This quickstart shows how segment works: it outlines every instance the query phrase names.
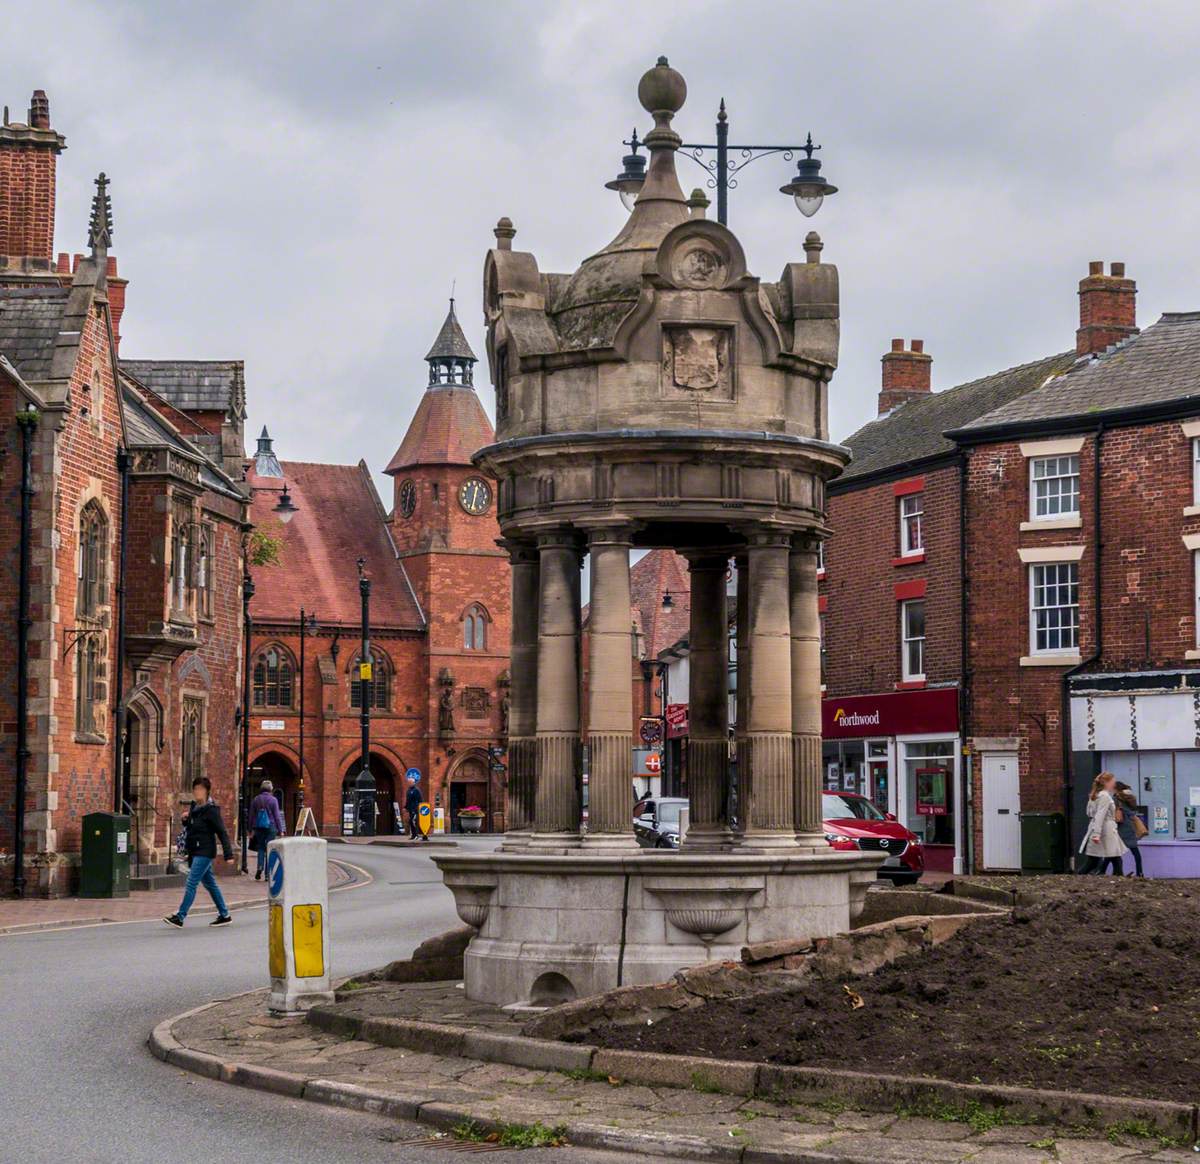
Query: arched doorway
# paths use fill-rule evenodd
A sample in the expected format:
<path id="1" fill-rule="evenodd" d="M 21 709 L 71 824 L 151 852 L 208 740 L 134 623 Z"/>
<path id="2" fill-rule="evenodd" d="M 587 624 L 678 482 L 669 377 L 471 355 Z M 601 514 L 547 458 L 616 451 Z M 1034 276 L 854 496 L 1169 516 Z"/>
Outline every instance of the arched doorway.
<path id="1" fill-rule="evenodd" d="M 450 776 L 448 814 L 450 829 L 454 832 L 461 831 L 458 822 L 458 814 L 460 810 L 469 806 L 477 806 L 484 810 L 483 831 L 492 831 L 492 808 L 490 796 L 490 775 L 487 755 L 473 752 L 463 757 L 456 765 Z"/>
<path id="2" fill-rule="evenodd" d="M 372 751 L 369 757 L 370 769 L 375 781 L 376 795 L 375 835 L 390 835 L 397 832 L 400 818 L 396 810 L 396 803 L 398 783 L 396 770 L 388 759 Z M 356 757 L 348 764 L 343 781 L 343 833 L 353 832 L 353 812 L 355 783 L 361 767 L 361 757 Z"/>
<path id="3" fill-rule="evenodd" d="M 178 828 L 178 817 L 171 786 L 167 787 L 162 807 L 158 805 L 159 783 L 156 758 L 163 747 L 161 705 L 152 691 L 142 687 L 134 692 L 127 703 L 122 759 L 122 799 L 131 816 L 134 835 L 133 863 L 137 866 L 154 866 L 166 860 L 166 851 Z"/>
<path id="4" fill-rule="evenodd" d="M 261 783 L 265 780 L 271 781 L 274 787 L 274 793 L 280 804 L 288 833 L 294 831 L 298 810 L 297 797 L 298 777 L 295 761 L 285 754 L 275 751 L 268 751 L 252 760 L 250 767 L 250 785 L 247 798 L 251 799 L 258 794 Z"/>

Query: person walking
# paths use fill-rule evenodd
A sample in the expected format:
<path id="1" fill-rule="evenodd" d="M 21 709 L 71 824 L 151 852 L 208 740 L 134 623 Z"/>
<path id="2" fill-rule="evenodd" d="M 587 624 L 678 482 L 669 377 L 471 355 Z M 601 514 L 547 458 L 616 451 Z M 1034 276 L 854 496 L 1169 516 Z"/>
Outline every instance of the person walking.
<path id="1" fill-rule="evenodd" d="M 410 776 L 408 780 L 408 786 L 405 797 L 405 811 L 408 817 L 410 841 L 420 839 L 427 842 L 429 838 L 421 832 L 419 825 L 419 812 L 422 801 L 420 788 L 418 779 Z"/>
<path id="2" fill-rule="evenodd" d="M 263 780 L 260 786 L 260 790 L 251 803 L 250 818 L 254 832 L 254 845 L 257 855 L 255 879 L 260 881 L 264 875 L 268 845 L 277 836 L 286 834 L 286 828 L 277 798 L 274 794 L 273 783 L 269 780 Z"/>
<path id="3" fill-rule="evenodd" d="M 1087 858 L 1079 871 L 1084 874 L 1103 874 L 1110 864 L 1118 877 L 1123 874 L 1122 856 L 1127 851 L 1118 833 L 1116 817 L 1118 809 L 1113 794 L 1116 782 L 1115 775 L 1110 772 L 1102 772 L 1095 777 L 1090 793 L 1088 806 L 1089 826 L 1079 850 Z"/>
<path id="4" fill-rule="evenodd" d="M 1129 785 L 1118 780 L 1115 785 L 1114 799 L 1121 818 L 1117 824 L 1117 831 L 1121 841 L 1133 855 L 1136 872 L 1127 875 L 1144 879 L 1143 864 L 1139 846 L 1140 838 L 1148 832 L 1148 828 L 1137 813 L 1137 796 Z"/>
<path id="5" fill-rule="evenodd" d="M 211 781 L 206 777 L 197 777 L 193 784 L 193 802 L 184 820 L 185 832 L 185 849 L 190 867 L 181 903 L 177 912 L 164 918 L 165 924 L 181 929 L 195 898 L 198 886 L 203 884 L 217 909 L 219 915 L 209 925 L 217 926 L 229 924 L 232 919 L 213 871 L 219 839 L 225 862 L 233 861 L 232 846 L 218 807 L 211 799 Z"/>

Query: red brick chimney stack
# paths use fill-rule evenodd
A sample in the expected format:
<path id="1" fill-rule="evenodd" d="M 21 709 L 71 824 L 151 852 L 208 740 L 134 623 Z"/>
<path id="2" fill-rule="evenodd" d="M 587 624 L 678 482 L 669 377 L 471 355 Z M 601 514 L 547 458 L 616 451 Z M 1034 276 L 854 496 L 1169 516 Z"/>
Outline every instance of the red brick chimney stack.
<path id="1" fill-rule="evenodd" d="M 923 340 L 914 339 L 906 351 L 903 339 L 892 339 L 891 350 L 882 356 L 882 386 L 878 400 L 878 414 L 882 415 L 916 396 L 931 393 L 931 357 L 924 352 Z"/>
<path id="2" fill-rule="evenodd" d="M 1104 262 L 1094 261 L 1089 264 L 1089 274 L 1079 282 L 1080 325 L 1077 331 L 1077 354 L 1081 356 L 1101 353 L 1109 347 L 1138 332 L 1136 324 L 1136 282 L 1125 277 L 1125 263 L 1111 262 L 1109 275 L 1104 275 Z"/>
<path id="3" fill-rule="evenodd" d="M 38 89 L 32 95 L 26 124 L 6 120 L 0 127 L 0 269 L 51 272 L 54 264 L 53 239 L 56 187 L 56 158 L 65 146 L 65 139 L 50 127 L 49 103 L 44 91 Z"/>
<path id="4" fill-rule="evenodd" d="M 125 306 L 126 292 L 128 280 L 118 275 L 116 256 L 107 255 L 106 283 L 110 315 L 115 347 L 119 350 L 121 338 L 120 331 L 120 323 Z"/>

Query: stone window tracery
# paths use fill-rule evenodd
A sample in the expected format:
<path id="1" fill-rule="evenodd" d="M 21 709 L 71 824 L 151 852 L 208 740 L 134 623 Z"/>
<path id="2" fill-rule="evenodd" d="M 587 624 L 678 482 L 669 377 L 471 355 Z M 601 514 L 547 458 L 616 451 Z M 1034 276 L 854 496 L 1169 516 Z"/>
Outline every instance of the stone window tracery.
<path id="1" fill-rule="evenodd" d="M 278 645 L 273 644 L 261 652 L 256 661 L 253 674 L 253 700 L 255 708 L 291 708 L 293 701 L 294 680 L 295 668 L 290 653 Z"/>
<path id="2" fill-rule="evenodd" d="M 485 650 L 487 645 L 487 631 L 488 617 L 486 612 L 480 604 L 471 604 L 463 614 L 463 649 L 468 650 Z"/>

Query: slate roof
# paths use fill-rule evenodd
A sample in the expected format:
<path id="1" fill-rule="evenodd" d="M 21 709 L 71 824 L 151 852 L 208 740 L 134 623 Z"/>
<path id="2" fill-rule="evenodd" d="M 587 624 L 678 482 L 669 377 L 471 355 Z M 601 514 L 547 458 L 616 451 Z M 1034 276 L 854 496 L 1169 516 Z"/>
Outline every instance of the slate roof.
<path id="1" fill-rule="evenodd" d="M 1195 399 L 1200 408 L 1200 312 L 1165 313 L 1155 324 L 1097 357 L 1084 361 L 1045 385 L 993 409 L 963 425 L 964 434 L 1006 425 L 1084 418 L 1090 422 L 1108 412 Z"/>
<path id="2" fill-rule="evenodd" d="M 477 361 L 456 316 L 453 299 L 451 299 L 448 314 L 425 360 L 431 360 L 453 358 Z"/>
<path id="3" fill-rule="evenodd" d="M 56 343 L 61 330 L 71 288 L 45 285 L 27 286 L 2 285 L 0 289 L 0 349 L 24 380 L 34 382 L 48 378 Z"/>
<path id="4" fill-rule="evenodd" d="M 860 478 L 902 468 L 912 463 L 952 452 L 957 446 L 945 434 L 1036 390 L 1050 377 L 1057 375 L 1071 367 L 1077 357 L 1072 350 L 1012 368 L 942 391 L 914 397 L 883 416 L 871 421 L 842 443 L 851 448 L 853 459 L 841 476 L 830 484 L 834 492 Z"/>
<path id="5" fill-rule="evenodd" d="M 288 461 L 282 466 L 296 513 L 285 526 L 272 511 L 284 483 L 277 478 L 258 479 L 251 471 L 247 479 L 253 489 L 250 521 L 282 544 L 279 564 L 253 569 L 256 591 L 251 603 L 251 616 L 259 621 L 292 623 L 298 621 L 300 609 L 315 611 L 321 622 L 358 627 L 361 613 L 356 560 L 363 556 L 372 585 L 370 608 L 372 626 L 390 629 L 421 629 L 425 623 L 385 524 L 385 515 L 366 466 L 317 464 Z"/>
<path id="6" fill-rule="evenodd" d="M 464 385 L 434 385 L 425 391 L 401 444 L 384 471 L 389 474 L 395 474 L 408 467 L 419 465 L 471 465 L 471 454 L 494 441 L 494 430 L 474 390 Z"/>
<path id="7" fill-rule="evenodd" d="M 186 411 L 217 411 L 245 417 L 244 362 L 239 360 L 222 361 L 184 360 L 121 360 L 121 367 L 176 408 Z"/>

